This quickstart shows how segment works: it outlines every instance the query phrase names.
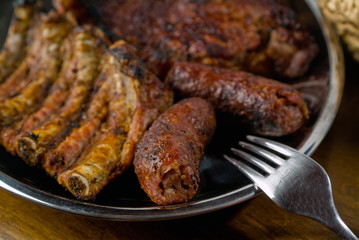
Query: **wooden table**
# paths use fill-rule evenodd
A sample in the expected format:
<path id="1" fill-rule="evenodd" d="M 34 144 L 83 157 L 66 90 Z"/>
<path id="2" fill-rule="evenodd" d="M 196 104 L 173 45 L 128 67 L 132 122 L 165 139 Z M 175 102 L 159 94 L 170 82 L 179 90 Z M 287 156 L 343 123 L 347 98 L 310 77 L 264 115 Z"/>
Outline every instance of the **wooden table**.
<path id="1" fill-rule="evenodd" d="M 279 208 L 263 194 L 247 202 L 216 212 L 188 218 L 176 220 L 153 222 L 117 222 L 87 218 L 57 211 L 31 202 L 0 189 L 0 239 L 117 239 L 237 239 L 338 239 L 332 232 L 313 220 L 291 214 Z M 331 178 L 336 206 L 343 219 L 355 234 L 359 235 L 359 64 L 350 59 L 347 55 L 346 62 L 346 83 L 341 107 L 330 131 L 313 156 L 326 170 Z"/>

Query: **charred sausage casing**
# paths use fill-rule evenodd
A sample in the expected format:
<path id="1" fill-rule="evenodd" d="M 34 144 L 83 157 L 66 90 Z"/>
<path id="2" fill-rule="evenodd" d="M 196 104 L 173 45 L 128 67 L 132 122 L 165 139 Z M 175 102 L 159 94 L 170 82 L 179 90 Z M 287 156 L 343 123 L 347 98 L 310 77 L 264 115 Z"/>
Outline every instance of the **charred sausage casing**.
<path id="1" fill-rule="evenodd" d="M 308 117 L 308 110 L 300 94 L 290 85 L 245 72 L 212 67 L 196 63 L 180 62 L 174 65 L 167 76 L 166 81 L 177 93 L 185 97 L 194 96 L 202 97 L 210 101 L 216 109 L 226 112 L 232 113 L 241 117 L 244 121 L 249 123 L 254 132 L 262 135 L 271 136 L 280 136 L 289 134 L 294 132 L 302 126 L 304 122 Z"/>
<path id="2" fill-rule="evenodd" d="M 206 100 L 199 98 L 189 98 L 181 101 L 174 105 L 164 113 L 155 121 L 139 143 L 136 150 L 134 163 L 135 171 L 142 188 L 154 202 L 160 205 L 165 205 L 189 201 L 196 193 L 199 185 L 199 169 L 200 163 L 204 156 L 204 149 L 206 145 L 210 140 L 214 132 L 216 124 L 215 116 L 213 108 Z"/>

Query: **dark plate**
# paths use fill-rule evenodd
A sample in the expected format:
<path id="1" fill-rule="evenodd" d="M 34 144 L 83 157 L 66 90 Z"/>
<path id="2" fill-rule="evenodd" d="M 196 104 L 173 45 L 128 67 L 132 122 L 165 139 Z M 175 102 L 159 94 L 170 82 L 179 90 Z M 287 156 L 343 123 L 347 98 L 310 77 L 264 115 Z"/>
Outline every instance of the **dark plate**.
<path id="1" fill-rule="evenodd" d="M 222 154 L 227 153 L 230 147 L 236 146 L 238 140 L 243 139 L 247 133 L 244 126 L 240 125 L 238 120 L 229 116 L 221 115 L 218 119 L 218 127 L 213 140 L 201 165 L 200 174 L 201 181 L 199 190 L 195 197 L 188 203 L 161 207 L 153 204 L 140 188 L 132 168 L 119 178 L 99 194 L 95 202 L 85 202 L 76 200 L 71 194 L 58 185 L 56 181 L 39 169 L 27 166 L 23 161 L 7 153 L 4 149 L 0 147 L 0 187 L 31 201 L 56 209 L 86 216 L 117 220 L 152 220 L 176 218 L 190 216 L 220 209 L 248 200 L 260 192 L 253 184 L 228 162 L 223 159 Z M 344 81 L 343 57 L 338 39 L 330 25 L 324 21 L 315 0 L 301 1 L 293 1 L 292 6 L 296 11 L 299 19 L 316 37 L 321 47 L 320 56 L 315 60 L 309 73 L 294 83 L 306 99 L 312 114 L 311 120 L 299 131 L 294 135 L 275 139 L 296 148 L 309 155 L 314 151 L 326 134 L 330 127 L 338 109 L 342 93 Z M 11 16 L 12 0 L 2 0 L 0 4 L 0 47 L 5 39 Z"/>

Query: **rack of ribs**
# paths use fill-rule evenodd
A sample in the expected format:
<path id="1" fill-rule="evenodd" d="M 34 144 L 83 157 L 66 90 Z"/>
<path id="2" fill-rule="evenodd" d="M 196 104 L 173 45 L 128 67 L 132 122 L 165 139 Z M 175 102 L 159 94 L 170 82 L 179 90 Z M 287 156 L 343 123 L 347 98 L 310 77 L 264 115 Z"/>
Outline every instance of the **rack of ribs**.
<path id="1" fill-rule="evenodd" d="M 110 55 L 108 63 L 111 67 L 107 73 L 108 81 L 112 82 L 109 90 L 110 100 L 108 104 L 108 109 L 109 113 L 107 118 L 88 146 L 77 160 L 65 171 L 58 175 L 58 181 L 72 192 L 77 198 L 85 200 L 94 199 L 100 190 L 116 177 L 121 174 L 130 167 L 133 161 L 135 147 L 150 124 L 156 119 L 158 115 L 169 107 L 172 103 L 172 94 L 171 90 L 163 85 L 153 74 L 146 70 L 134 53 L 133 48 L 121 40 L 113 44 L 110 48 Z"/>
<path id="2" fill-rule="evenodd" d="M 34 22 L 26 31 L 28 41 L 22 61 L 17 67 L 0 85 L 1 97 L 3 101 L 0 105 L 0 142 L 10 153 L 19 155 L 27 164 L 41 167 L 80 199 L 94 199 L 101 189 L 131 166 L 134 156 L 135 147 L 150 124 L 173 103 L 173 91 L 147 69 L 134 47 L 122 40 L 112 44 L 99 28 L 90 24 L 79 25 L 71 12 L 52 11 L 48 13 L 42 13 L 32 4 Z M 89 186 L 80 191 L 80 186 Z M 9 46 L 5 43 L 4 50 Z"/>
<path id="3" fill-rule="evenodd" d="M 105 47 L 100 39 L 94 33 L 94 29 L 90 26 L 86 26 L 74 28 L 72 33 L 73 37 L 74 46 L 72 50 L 74 55 L 72 61 L 74 61 L 70 69 L 70 71 L 75 73 L 73 77 L 67 98 L 62 107 L 58 111 L 57 115 L 42 125 L 30 131 L 25 131 L 21 133 L 18 140 L 15 144 L 17 147 L 17 152 L 20 157 L 31 165 L 35 165 L 42 161 L 44 153 L 52 146 L 57 145 L 66 135 L 71 129 L 71 123 L 76 121 L 80 116 L 83 106 L 87 101 L 92 89 L 93 84 L 98 74 L 98 66 Z"/>
<path id="4" fill-rule="evenodd" d="M 26 80 L 27 84 L 23 89 L 14 96 L 11 96 L 5 100 L 0 105 L 0 124 L 3 126 L 8 126 L 23 118 L 23 116 L 32 112 L 38 109 L 42 101 L 46 98 L 48 91 L 52 84 L 57 79 L 62 63 L 62 59 L 60 55 L 60 48 L 64 40 L 72 28 L 72 24 L 62 15 L 60 15 L 55 12 L 51 12 L 46 15 L 41 15 L 41 22 L 38 33 L 36 37 L 41 39 L 38 42 L 40 46 L 39 52 L 33 53 L 36 55 L 29 64 L 31 66 Z"/>

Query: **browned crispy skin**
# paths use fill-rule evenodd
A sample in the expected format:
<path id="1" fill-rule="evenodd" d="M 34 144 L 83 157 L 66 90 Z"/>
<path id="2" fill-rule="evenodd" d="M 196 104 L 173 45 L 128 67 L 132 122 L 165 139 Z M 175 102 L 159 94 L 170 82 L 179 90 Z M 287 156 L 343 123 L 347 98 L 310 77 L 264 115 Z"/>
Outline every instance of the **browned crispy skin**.
<path id="1" fill-rule="evenodd" d="M 280 136 L 292 133 L 299 129 L 308 117 L 308 111 L 304 101 L 300 95 L 292 86 L 273 80 L 251 74 L 246 72 L 236 71 L 202 65 L 203 64 L 179 62 L 174 65 L 167 76 L 166 81 L 173 89 L 183 96 L 197 96 L 202 97 L 208 100 L 219 110 L 232 113 L 239 116 L 251 125 L 253 131 L 259 134 L 270 136 Z"/>
<path id="2" fill-rule="evenodd" d="M 103 22 L 122 38 L 140 47 L 141 58 L 146 59 L 151 69 L 159 76 L 165 76 L 171 65 L 176 61 L 192 61 L 229 68 L 240 69 L 271 76 L 297 77 L 305 73 L 308 68 L 309 64 L 318 52 L 318 48 L 312 36 L 298 23 L 292 10 L 279 4 L 274 0 L 203 0 L 199 1 L 179 0 L 114 0 L 109 1 L 95 1 L 94 8 L 100 15 Z"/>
<path id="3" fill-rule="evenodd" d="M 29 29 L 34 23 L 34 18 L 36 10 L 34 4 L 26 4 L 14 7 L 13 17 L 4 45 L 0 53 L 0 83 L 4 82 L 9 75 L 17 68 L 23 59 L 26 55 L 27 49 L 27 37 L 29 37 Z"/>
<path id="4" fill-rule="evenodd" d="M 31 66 L 31 71 L 36 71 L 30 83 L 17 95 L 0 104 L 0 123 L 4 126 L 10 125 L 19 120 L 25 115 L 34 111 L 40 107 L 40 103 L 44 100 L 47 95 L 49 88 L 57 78 L 61 66 L 62 60 L 60 56 L 60 47 L 64 39 L 70 31 L 72 25 L 68 22 L 64 16 L 54 13 L 50 13 L 45 16 L 42 16 L 43 23 L 40 30 L 41 42 L 41 48 L 36 63 L 35 60 Z"/>
<path id="5" fill-rule="evenodd" d="M 110 91 L 111 100 L 109 104 L 109 113 L 107 121 L 102 125 L 101 129 L 91 143 L 76 162 L 67 170 L 61 173 L 58 177 L 59 183 L 67 188 L 73 194 L 78 198 L 85 200 L 94 199 L 101 189 L 116 177 L 121 174 L 132 164 L 135 146 L 140 139 L 145 130 L 152 121 L 172 103 L 172 94 L 171 90 L 163 85 L 155 76 L 145 69 L 141 62 L 134 53 L 134 49 L 123 41 L 119 41 L 110 47 L 112 71 L 108 71 L 108 77 L 111 78 L 112 83 Z"/>
<path id="6" fill-rule="evenodd" d="M 68 134 L 72 127 L 71 123 L 77 121 L 80 115 L 81 111 L 89 96 L 98 73 L 98 66 L 100 62 L 100 59 L 104 51 L 104 45 L 97 38 L 93 31 L 96 31 L 89 25 L 82 27 L 73 28 L 74 40 L 74 48 L 71 50 L 74 51 L 74 59 L 76 63 L 71 70 L 75 73 L 74 81 L 71 87 L 70 93 L 64 105 L 52 119 L 40 127 L 28 132 L 21 133 L 17 145 L 17 153 L 23 160 L 31 165 L 35 165 L 42 161 L 44 153 L 54 146 L 55 146 Z"/>
<path id="7" fill-rule="evenodd" d="M 160 205 L 165 205 L 177 203 L 187 202 L 196 194 L 199 184 L 199 167 L 204 155 L 204 149 L 206 145 L 210 140 L 214 132 L 216 124 L 214 111 L 211 105 L 207 101 L 200 98 L 189 98 L 181 101 L 171 107 L 157 119 L 145 133 L 136 150 L 134 163 L 135 171 L 142 188 L 154 202 Z"/>

